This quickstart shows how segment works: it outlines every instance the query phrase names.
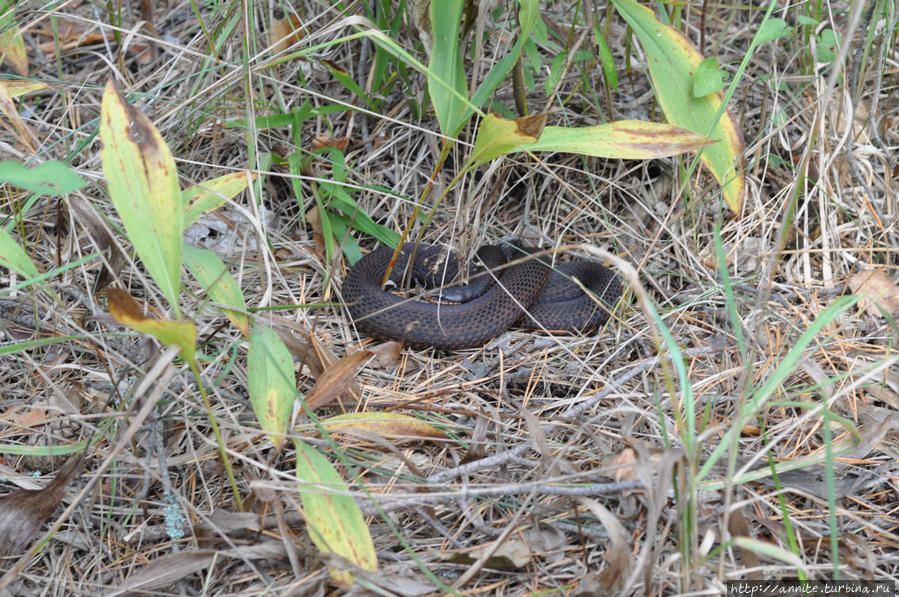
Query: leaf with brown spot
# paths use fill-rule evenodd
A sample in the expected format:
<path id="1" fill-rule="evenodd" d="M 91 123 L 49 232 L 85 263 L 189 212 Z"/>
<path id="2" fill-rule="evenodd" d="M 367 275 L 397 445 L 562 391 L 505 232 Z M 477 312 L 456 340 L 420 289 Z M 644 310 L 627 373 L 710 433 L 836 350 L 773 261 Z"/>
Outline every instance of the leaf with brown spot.
<path id="1" fill-rule="evenodd" d="M 291 14 L 282 19 L 276 19 L 272 21 L 269 37 L 269 42 L 274 53 L 280 53 L 301 42 L 305 34 L 302 23 L 299 17 L 295 14 Z"/>
<path id="2" fill-rule="evenodd" d="M 177 170 L 171 153 L 163 138 L 147 116 L 143 112 L 127 103 L 110 78 L 107 82 L 101 105 L 100 133 L 102 166 L 111 199 L 138 256 L 178 316 L 180 312 L 178 297 L 180 286 L 184 208 L 177 177 Z"/>
<path id="3" fill-rule="evenodd" d="M 335 363 L 326 368 L 306 397 L 306 406 L 311 410 L 330 403 L 351 387 L 354 382 L 357 369 L 364 361 L 372 356 L 371 350 L 361 350 L 341 358 Z"/>
<path id="4" fill-rule="evenodd" d="M 355 429 L 360 429 L 372 432 L 385 437 L 404 440 L 445 439 L 445 434 L 428 423 L 408 415 L 392 412 L 358 412 L 339 415 L 321 421 L 322 426 L 330 432 L 351 432 Z"/>
<path id="5" fill-rule="evenodd" d="M 371 535 L 357 503 L 351 495 L 347 495 L 348 489 L 342 478 L 325 456 L 304 442 L 296 440 L 297 477 L 303 510 L 311 538 L 321 552 L 335 554 L 350 560 L 354 565 L 365 570 L 374 571 L 378 569 L 377 558 Z M 344 589 L 348 589 L 354 582 L 352 573 L 331 568 L 331 575 L 335 582 Z"/>
<path id="6" fill-rule="evenodd" d="M 270 440 L 276 445 L 280 445 L 287 428 L 296 394 L 296 383 L 292 359 L 289 352 L 272 329 L 257 322 L 253 327 L 249 340 L 249 348 L 247 372 L 250 401 L 257 419 L 264 431 L 268 432 Z"/>
<path id="7" fill-rule="evenodd" d="M 884 317 L 884 312 L 892 316 L 899 316 L 899 286 L 881 269 L 858 272 L 849 279 L 848 284 L 853 293 L 862 297 L 858 302 L 858 307 L 861 312 L 866 312 L 875 317 Z"/>
<path id="8" fill-rule="evenodd" d="M 54 479 L 43 489 L 37 490 L 19 489 L 0 499 L 0 558 L 22 553 L 43 525 L 56 509 L 64 496 L 66 488 L 80 471 L 84 461 L 84 455 L 80 454 L 70 458 L 62 467 Z"/>
<path id="9" fill-rule="evenodd" d="M 494 113 L 488 113 L 481 122 L 469 161 L 474 165 L 480 164 L 506 154 L 516 151 L 519 146 L 532 144 L 538 141 L 545 125 L 547 113 L 536 114 L 518 119 L 511 120 L 503 118 Z"/>

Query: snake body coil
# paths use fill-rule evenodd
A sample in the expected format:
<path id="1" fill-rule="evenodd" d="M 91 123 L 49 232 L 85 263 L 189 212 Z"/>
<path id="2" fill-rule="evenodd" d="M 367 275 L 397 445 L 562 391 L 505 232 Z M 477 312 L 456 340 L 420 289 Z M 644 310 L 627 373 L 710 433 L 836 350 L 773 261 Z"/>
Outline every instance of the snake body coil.
<path id="1" fill-rule="evenodd" d="M 473 274 L 473 285 L 483 286 L 473 293 L 481 294 L 462 304 L 444 305 L 406 299 L 381 289 L 381 283 L 394 251 L 391 247 L 380 247 L 360 259 L 349 271 L 342 287 L 342 295 L 351 316 L 359 329 L 375 337 L 402 341 L 415 348 L 432 347 L 444 350 L 462 349 L 482 345 L 517 322 L 523 327 L 553 331 L 570 330 L 582 332 L 592 331 L 604 323 L 621 294 L 620 282 L 609 269 L 593 261 L 575 261 L 557 266 L 554 270 L 538 259 L 528 259 L 488 273 L 482 269 L 480 275 Z M 433 245 L 420 244 L 411 268 L 411 279 L 430 288 L 440 286 L 442 280 L 453 280 L 459 267 L 456 257 Z M 414 248 L 411 242 L 403 246 L 389 279 L 399 286 Z M 494 267 L 498 247 L 490 246 L 480 248 L 478 255 Z M 606 304 L 604 309 L 569 279 L 576 278 Z M 530 250 L 519 249 L 512 259 L 526 255 Z"/>

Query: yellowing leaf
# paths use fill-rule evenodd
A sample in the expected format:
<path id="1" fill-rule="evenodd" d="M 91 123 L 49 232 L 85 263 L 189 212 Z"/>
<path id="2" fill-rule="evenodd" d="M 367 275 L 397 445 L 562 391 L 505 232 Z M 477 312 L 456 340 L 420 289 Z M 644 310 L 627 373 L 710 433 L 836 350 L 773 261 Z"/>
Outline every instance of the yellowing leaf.
<path id="1" fill-rule="evenodd" d="M 113 288 L 108 290 L 109 304 L 109 312 L 115 320 L 137 331 L 153 336 L 166 346 L 176 345 L 180 347 L 181 357 L 186 361 L 195 365 L 196 326 L 191 322 L 182 322 L 165 319 L 158 319 L 146 317 L 134 299 L 124 290 Z"/>
<path id="2" fill-rule="evenodd" d="M 6 86 L 0 84 L 0 110 L 12 126 L 11 131 L 16 137 L 18 141 L 27 147 L 30 151 L 35 151 L 35 138 L 34 134 L 21 118 L 17 108 Z M 3 119 L 0 119 L 0 124 L 8 128 L 10 128 Z"/>
<path id="3" fill-rule="evenodd" d="M 388 412 L 359 412 L 339 415 L 321 421 L 322 425 L 331 433 L 359 429 L 370 431 L 382 436 L 400 439 L 418 440 L 425 439 L 445 439 L 445 434 L 429 424 L 414 417 L 400 413 Z"/>
<path id="4" fill-rule="evenodd" d="M 240 287 L 228 271 L 227 267 L 214 252 L 184 244 L 183 249 L 183 257 L 186 264 L 196 279 L 214 301 L 221 304 L 235 307 L 235 309 L 221 309 L 224 313 L 238 328 L 244 336 L 248 336 L 250 332 L 246 305 Z"/>
<path id="5" fill-rule="evenodd" d="M 545 125 L 547 114 L 543 113 L 512 120 L 505 119 L 493 113 L 488 113 L 481 122 L 470 159 L 471 164 L 479 164 L 509 153 L 521 145 L 534 144 L 540 137 Z"/>
<path id="6" fill-rule="evenodd" d="M 360 568 L 370 571 L 377 571 L 377 559 L 372 539 L 356 501 L 348 494 L 348 488 L 338 473 L 323 455 L 304 442 L 297 440 L 296 444 L 297 471 L 296 471 L 303 510 L 312 540 L 322 552 L 336 554 L 348 560 Z M 344 589 L 349 589 L 354 582 L 351 572 L 342 572 L 332 568 L 332 579 Z"/>
<path id="7" fill-rule="evenodd" d="M 690 151 L 695 151 L 715 142 L 710 139 L 690 131 L 666 124 L 632 120 L 627 120 L 586 127 L 573 128 L 550 126 L 545 128 L 539 140 L 530 145 L 524 146 L 528 151 L 562 151 L 599 157 L 626 159 L 647 159 L 671 156 Z"/>
<path id="8" fill-rule="evenodd" d="M 50 86 L 43 82 L 37 81 L 21 80 L 15 81 L 9 80 L 1 83 L 6 89 L 10 96 L 13 98 L 21 96 L 48 88 Z"/>
<path id="9" fill-rule="evenodd" d="M 672 124 L 712 138 L 720 142 L 704 149 L 700 155 L 702 160 L 722 186 L 725 199 L 732 212 L 737 213 L 741 210 L 745 194 L 745 178 L 742 171 L 743 138 L 736 121 L 726 110 L 718 122 L 713 122 L 723 100 L 719 92 L 697 98 L 692 95 L 694 77 L 703 58 L 699 51 L 677 30 L 658 21 L 651 10 L 632 0 L 612 0 L 617 10 L 634 31 L 644 49 L 658 99 L 668 121 Z"/>
<path id="10" fill-rule="evenodd" d="M 257 173 L 237 171 L 209 180 L 201 184 L 188 188 L 182 192 L 182 199 L 186 211 L 184 217 L 184 226 L 188 227 L 195 222 L 205 213 L 213 210 L 221 206 L 229 199 L 233 198 L 247 188 L 248 184 L 256 179 Z"/>
<path id="11" fill-rule="evenodd" d="M 145 266 L 175 311 L 177 316 L 180 312 L 178 301 L 184 212 L 175 164 L 169 149 L 160 134 L 146 115 L 126 102 L 110 79 L 106 85 L 101 107 L 100 137 L 102 142 L 101 159 L 112 202 L 124 224 L 128 237 Z"/>
<path id="12" fill-rule="evenodd" d="M 23 77 L 28 77 L 28 65 L 26 49 L 19 28 L 14 26 L 0 34 L 0 54 L 2 54 L 2 60 L 7 64 L 19 75 Z M 7 5 L 6 9 L 10 9 Z"/>
<path id="13" fill-rule="evenodd" d="M 268 432 L 272 442 L 279 446 L 283 440 L 283 435 L 286 431 L 296 393 L 295 379 L 292 359 L 287 349 L 274 331 L 262 324 L 256 322 L 249 339 L 248 370 L 248 387 L 250 398 L 256 417 L 264 431 Z"/>

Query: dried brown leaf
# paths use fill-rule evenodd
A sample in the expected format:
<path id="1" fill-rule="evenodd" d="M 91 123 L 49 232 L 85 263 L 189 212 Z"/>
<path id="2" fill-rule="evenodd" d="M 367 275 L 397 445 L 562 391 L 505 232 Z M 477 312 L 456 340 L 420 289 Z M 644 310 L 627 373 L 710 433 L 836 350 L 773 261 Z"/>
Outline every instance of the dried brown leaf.
<path id="1" fill-rule="evenodd" d="M 607 565 L 600 573 L 597 580 L 602 588 L 601 594 L 615 595 L 629 575 L 632 567 L 635 563 L 635 559 L 628 545 L 628 535 L 624 527 L 612 513 L 598 502 L 587 498 L 579 498 L 579 503 L 586 506 L 599 520 L 609 535 L 611 543 L 603 555 Z"/>
<path id="2" fill-rule="evenodd" d="M 353 385 L 356 371 L 363 361 L 371 357 L 371 351 L 361 350 L 342 358 L 325 370 L 312 389 L 306 397 L 307 408 L 314 409 L 332 402 Z"/>
<path id="3" fill-rule="evenodd" d="M 224 557 L 267 561 L 286 558 L 285 546 L 279 541 L 267 541 L 261 544 L 241 546 L 227 550 L 204 549 L 171 554 L 159 558 L 130 575 L 114 592 L 110 593 L 110 597 L 121 595 L 136 591 L 146 591 L 170 585 L 192 574 L 203 570 L 212 564 L 214 559 Z"/>
<path id="4" fill-rule="evenodd" d="M 37 490 L 19 489 L 0 499 L 0 557 L 20 554 L 30 543 L 39 530 L 60 504 L 67 487 L 75 476 L 79 473 L 84 462 L 84 456 L 80 454 L 69 458 L 54 479 L 45 488 Z"/>
<path id="5" fill-rule="evenodd" d="M 860 272 L 855 274 L 849 279 L 848 284 L 853 293 L 861 295 L 858 305 L 859 310 L 875 317 L 882 317 L 884 312 L 893 315 L 899 315 L 899 286 L 889 277 L 885 271 L 879 269 Z"/>

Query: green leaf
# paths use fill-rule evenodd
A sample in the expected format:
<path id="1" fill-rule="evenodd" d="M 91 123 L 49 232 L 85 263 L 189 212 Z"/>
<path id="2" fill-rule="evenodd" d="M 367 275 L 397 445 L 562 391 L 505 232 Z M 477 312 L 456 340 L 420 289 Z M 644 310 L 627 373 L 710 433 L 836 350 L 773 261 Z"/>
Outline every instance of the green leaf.
<path id="1" fill-rule="evenodd" d="M 536 26 L 544 24 L 539 18 L 539 0 L 521 0 L 518 16 L 518 22 L 520 29 L 515 44 L 510 48 L 508 53 L 492 67 L 474 93 L 471 98 L 471 104 L 476 108 L 482 107 L 500 84 L 504 81 L 511 70 L 519 59 L 524 48 Z M 467 121 L 467 116 L 462 121 Z M 531 46 L 535 45 L 530 41 Z"/>
<path id="2" fill-rule="evenodd" d="M 218 303 L 231 306 L 236 309 L 222 308 L 223 312 L 238 328 L 244 336 L 248 336 L 250 332 L 246 304 L 238 283 L 234 279 L 228 271 L 227 267 L 214 252 L 184 244 L 183 249 L 183 255 L 184 261 L 198 282 L 207 292 L 212 300 Z"/>
<path id="3" fill-rule="evenodd" d="M 268 433 L 271 441 L 276 445 L 280 445 L 286 432 L 296 393 L 296 386 L 292 359 L 287 349 L 273 330 L 257 322 L 254 326 L 249 340 L 248 369 L 248 387 L 251 404 L 262 429 Z"/>
<path id="4" fill-rule="evenodd" d="M 124 224 L 128 236 L 136 252 L 178 316 L 180 312 L 178 297 L 180 283 L 181 253 L 184 212 L 175 164 L 168 146 L 147 116 L 123 100 L 110 77 L 107 83 L 101 106 L 100 138 L 102 143 L 101 159 L 112 202 Z"/>
<path id="5" fill-rule="evenodd" d="M 607 85 L 611 91 L 616 91 L 618 87 L 618 79 L 616 65 L 611 51 L 603 34 L 599 27 L 599 22 L 594 24 L 594 36 L 597 46 L 597 50 L 602 66 L 605 80 Z"/>
<path id="6" fill-rule="evenodd" d="M 719 91 L 723 89 L 725 85 L 725 79 L 729 76 L 727 72 L 720 69 L 716 57 L 705 58 L 699 65 L 694 78 L 692 94 L 694 98 L 700 98 Z"/>
<path id="7" fill-rule="evenodd" d="M 29 279 L 38 277 L 40 274 L 35 266 L 21 246 L 4 230 L 0 227 L 0 265 Z"/>
<path id="8" fill-rule="evenodd" d="M 357 503 L 348 493 L 348 488 L 336 470 L 323 455 L 303 441 L 296 440 L 297 477 L 303 510 L 311 538 L 318 548 L 325 553 L 332 553 L 343 557 L 362 569 L 370 571 L 377 571 L 377 559 L 370 533 Z M 334 580 L 344 589 L 349 589 L 354 581 L 351 572 L 342 572 L 332 568 L 331 573 Z"/>
<path id="9" fill-rule="evenodd" d="M 825 63 L 832 63 L 835 59 L 837 50 L 840 42 L 840 36 L 832 29 L 828 28 L 821 31 L 816 37 L 816 58 L 818 62 Z"/>
<path id="10" fill-rule="evenodd" d="M 703 149 L 700 156 L 722 187 L 725 200 L 733 213 L 740 213 L 746 192 L 741 157 L 744 147 L 741 131 L 732 115 L 726 110 L 716 122 L 723 98 L 717 93 L 698 98 L 692 94 L 694 76 L 703 57 L 682 33 L 658 21 L 650 10 L 631 0 L 612 0 L 618 12 L 631 27 L 644 49 L 659 103 L 668 121 L 673 125 L 711 138 L 719 142 Z"/>
<path id="11" fill-rule="evenodd" d="M 441 0 L 430 3 L 430 15 L 434 44 L 428 71 L 428 87 L 441 131 L 444 135 L 453 136 L 461 125 L 466 109 L 466 105 L 462 98 L 467 98 L 468 94 L 460 46 L 460 29 L 464 0 Z"/>
<path id="12" fill-rule="evenodd" d="M 0 183 L 8 183 L 41 195 L 59 195 L 69 193 L 85 186 L 86 182 L 68 166 L 61 161 L 51 160 L 32 168 L 27 168 L 18 162 L 10 161 L 0 162 Z"/>
<path id="13" fill-rule="evenodd" d="M 764 22 L 758 36 L 758 45 L 770 42 L 781 37 L 786 37 L 792 34 L 794 28 L 787 24 L 785 20 L 778 18 L 771 18 Z"/>

